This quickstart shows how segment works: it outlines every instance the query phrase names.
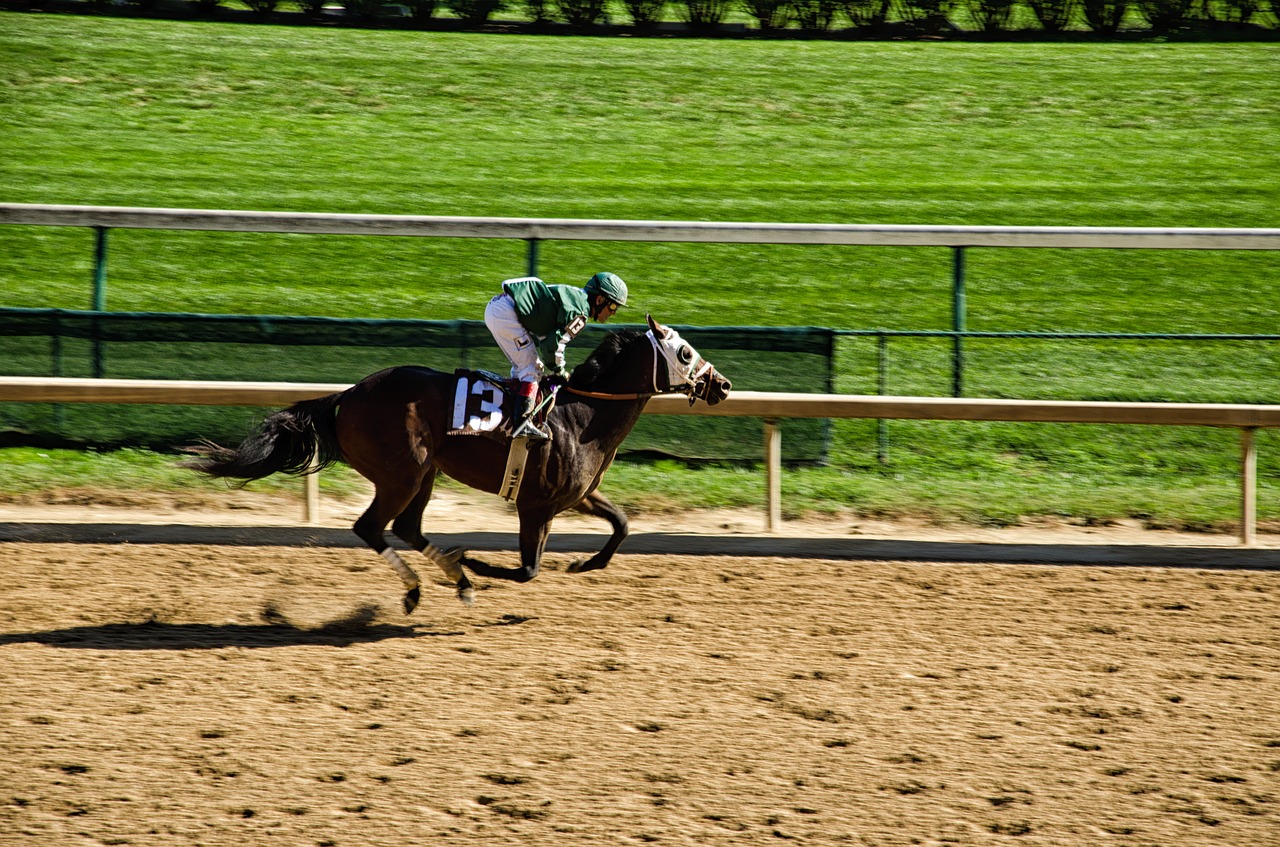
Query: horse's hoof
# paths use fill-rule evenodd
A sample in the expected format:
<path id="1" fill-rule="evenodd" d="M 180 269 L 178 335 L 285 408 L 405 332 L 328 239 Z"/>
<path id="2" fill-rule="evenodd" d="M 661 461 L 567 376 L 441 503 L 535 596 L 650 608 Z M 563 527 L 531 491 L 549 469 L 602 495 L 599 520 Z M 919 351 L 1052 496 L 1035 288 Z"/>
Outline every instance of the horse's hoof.
<path id="1" fill-rule="evenodd" d="M 457 593 L 458 599 L 465 605 L 469 607 L 473 606 L 475 601 L 475 593 L 473 587 L 469 586 L 464 588 L 460 588 Z"/>
<path id="2" fill-rule="evenodd" d="M 604 568 L 608 561 L 598 561 L 594 557 L 573 562 L 567 569 L 568 572 L 578 574 Z"/>
<path id="3" fill-rule="evenodd" d="M 420 602 L 420 587 L 414 587 L 406 592 L 403 601 L 405 614 L 408 615 L 414 611 Z"/>

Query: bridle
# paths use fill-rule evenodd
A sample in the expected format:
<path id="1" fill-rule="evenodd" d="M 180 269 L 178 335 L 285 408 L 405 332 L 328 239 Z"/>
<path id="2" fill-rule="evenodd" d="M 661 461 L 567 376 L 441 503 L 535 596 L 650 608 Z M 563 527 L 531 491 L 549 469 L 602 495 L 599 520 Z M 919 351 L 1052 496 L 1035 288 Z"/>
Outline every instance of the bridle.
<path id="1" fill-rule="evenodd" d="M 651 344 L 653 355 L 652 382 L 654 391 L 648 392 L 618 393 L 585 391 L 565 385 L 564 389 L 576 395 L 597 399 L 618 400 L 636 400 L 671 394 L 683 394 L 687 396 L 691 406 L 698 399 L 708 400 L 711 389 L 711 379 L 703 379 L 714 371 L 714 367 L 699 354 L 688 366 L 676 360 L 666 347 L 660 344 L 653 331 L 649 330 L 646 335 Z M 670 375 L 672 366 L 683 372 L 684 380 L 678 387 L 671 386 Z M 658 385 L 660 353 L 667 364 L 665 388 Z"/>

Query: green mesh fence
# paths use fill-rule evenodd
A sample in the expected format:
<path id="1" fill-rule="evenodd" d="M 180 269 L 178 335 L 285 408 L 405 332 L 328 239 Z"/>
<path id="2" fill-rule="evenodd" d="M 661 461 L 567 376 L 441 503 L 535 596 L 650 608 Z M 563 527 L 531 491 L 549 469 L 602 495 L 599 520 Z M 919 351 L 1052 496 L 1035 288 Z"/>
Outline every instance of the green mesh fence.
<path id="1" fill-rule="evenodd" d="M 78 312 L 64 310 L 0 309 L 0 371 L 3 375 L 288 382 L 354 382 L 382 368 L 403 364 L 425 365 L 446 371 L 465 366 L 505 373 L 509 366 L 481 321 L 372 320 L 269 316 Z M 206 437 L 222 443 L 239 441 L 262 417 L 264 409 L 231 407 L 0 403 L 0 444 L 80 444 L 104 447 L 133 446 L 169 449 Z M 835 334 L 831 330 L 812 328 L 677 327 L 683 336 L 733 382 L 735 389 L 816 393 L 831 392 Z M 625 452 L 647 452 L 697 460 L 760 460 L 762 423 L 757 419 L 646 415 L 624 444 Z M 798 420 L 787 424 L 783 458 L 795 462 L 825 461 L 830 428 L 828 420 Z M 613 327 L 591 326 L 568 348 L 571 367 L 584 359 Z"/>

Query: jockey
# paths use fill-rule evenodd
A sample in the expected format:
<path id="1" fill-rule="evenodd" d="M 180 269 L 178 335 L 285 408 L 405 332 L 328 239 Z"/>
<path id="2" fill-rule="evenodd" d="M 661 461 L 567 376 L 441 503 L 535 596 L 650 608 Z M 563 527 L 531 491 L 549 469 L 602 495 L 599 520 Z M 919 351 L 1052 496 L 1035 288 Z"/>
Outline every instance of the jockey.
<path id="1" fill-rule="evenodd" d="M 491 299 L 484 312 L 485 322 L 503 352 L 512 364 L 511 375 L 521 383 L 519 393 L 523 401 L 512 431 L 518 430 L 530 417 L 537 403 L 539 381 L 544 371 L 563 380 L 568 378 L 564 355 L 565 347 L 585 326 L 588 317 L 598 322 L 605 322 L 627 303 L 627 286 L 621 278 L 612 273 L 602 272 L 592 276 L 582 288 L 565 285 L 548 285 L 536 276 L 507 279 L 502 284 L 502 293 Z M 546 433 L 535 429 L 536 434 L 546 437 Z"/>

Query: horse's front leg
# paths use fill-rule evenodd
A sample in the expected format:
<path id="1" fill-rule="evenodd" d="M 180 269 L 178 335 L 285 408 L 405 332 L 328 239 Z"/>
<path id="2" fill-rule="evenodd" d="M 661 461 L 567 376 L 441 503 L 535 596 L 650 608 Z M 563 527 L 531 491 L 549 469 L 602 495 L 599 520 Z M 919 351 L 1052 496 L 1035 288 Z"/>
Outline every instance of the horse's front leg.
<path id="1" fill-rule="evenodd" d="M 612 534 L 600 552 L 588 559 L 575 561 L 567 569 L 570 574 L 605 568 L 622 542 L 628 535 L 628 520 L 624 512 L 597 490 L 594 490 L 572 508 L 578 511 L 607 520 L 613 528 Z"/>
<path id="2" fill-rule="evenodd" d="M 521 509 L 519 513 L 520 520 L 519 543 L 522 565 L 517 568 L 506 568 L 492 565 L 464 556 L 458 562 L 479 576 L 508 580 L 523 583 L 534 579 L 538 574 L 542 557 L 552 521 L 552 513 L 546 509 L 528 510 Z"/>

